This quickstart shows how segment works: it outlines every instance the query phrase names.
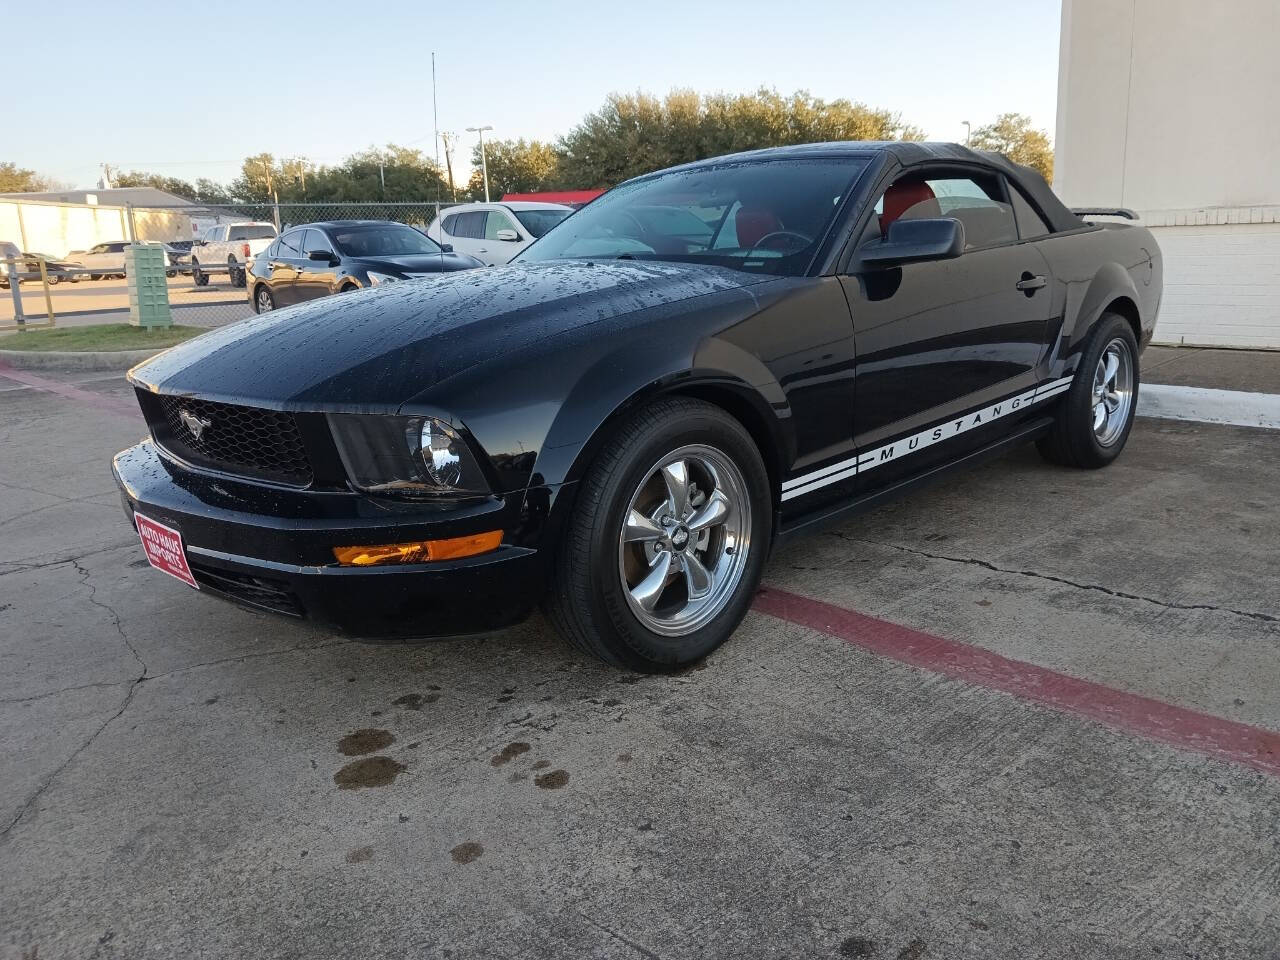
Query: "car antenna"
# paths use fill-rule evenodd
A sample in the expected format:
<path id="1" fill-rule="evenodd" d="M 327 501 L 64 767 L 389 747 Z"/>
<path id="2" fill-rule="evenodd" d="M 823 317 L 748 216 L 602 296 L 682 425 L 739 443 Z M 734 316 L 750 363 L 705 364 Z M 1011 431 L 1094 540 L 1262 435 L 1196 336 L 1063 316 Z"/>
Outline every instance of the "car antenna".
<path id="1" fill-rule="evenodd" d="M 438 126 L 438 110 L 435 59 L 435 51 L 431 52 L 431 65 L 433 104 L 433 122 L 435 149 L 435 174 L 437 181 L 437 197 L 435 207 L 435 217 L 439 221 L 441 212 L 441 191 L 442 185 L 440 177 L 440 138 Z M 437 244 L 440 248 L 441 266 L 441 272 L 444 272 L 444 253 L 443 244 Z"/>

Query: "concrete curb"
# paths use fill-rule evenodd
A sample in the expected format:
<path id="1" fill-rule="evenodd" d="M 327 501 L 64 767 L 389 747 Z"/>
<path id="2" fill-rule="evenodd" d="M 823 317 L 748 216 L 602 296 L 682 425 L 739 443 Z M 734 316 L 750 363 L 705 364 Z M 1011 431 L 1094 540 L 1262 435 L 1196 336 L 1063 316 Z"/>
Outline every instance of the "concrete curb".
<path id="1" fill-rule="evenodd" d="M 26 351 L 0 350 L 0 363 L 15 369 L 65 371 L 124 371 L 168 348 L 157 350 L 152 349 L 121 351 Z"/>
<path id="2" fill-rule="evenodd" d="M 1256 427 L 1280 431 L 1280 395 L 1193 387 L 1187 386 L 1143 383 L 1139 389 L 1138 416 Z"/>

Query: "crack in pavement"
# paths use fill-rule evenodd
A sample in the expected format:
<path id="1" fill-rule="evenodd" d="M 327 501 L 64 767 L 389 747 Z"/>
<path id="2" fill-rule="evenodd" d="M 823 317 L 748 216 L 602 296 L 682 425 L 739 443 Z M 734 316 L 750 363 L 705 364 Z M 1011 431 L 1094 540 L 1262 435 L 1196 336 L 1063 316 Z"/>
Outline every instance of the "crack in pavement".
<path id="1" fill-rule="evenodd" d="M 128 709 L 142 683 L 199 668 L 223 663 L 283 654 L 305 649 L 318 649 L 356 643 L 355 639 L 344 639 L 325 644 L 302 644 L 284 649 L 245 654 L 187 666 L 162 674 L 149 674 L 147 665 L 126 632 L 121 618 L 113 606 L 98 598 L 96 585 L 91 582 L 91 573 L 81 562 L 81 558 L 69 558 L 57 563 L 70 563 L 80 576 L 80 584 L 89 588 L 88 602 L 107 612 L 118 634 L 140 667 L 139 676 L 117 683 L 128 683 L 128 689 L 118 709 L 110 716 L 77 748 L 45 780 L 20 807 L 12 819 L 0 832 L 0 843 L 6 841 L 13 830 L 66 769 L 117 719 Z M 87 684 L 77 689 L 99 684 Z M 61 691 L 40 696 L 51 696 Z"/>
<path id="2" fill-rule="evenodd" d="M 8 840 L 11 832 L 25 817 L 28 812 L 61 774 L 81 753 L 89 747 L 108 726 L 122 715 L 133 700 L 139 681 L 132 681 L 126 694 L 118 709 L 109 717 L 61 764 L 53 772 L 32 794 L 21 806 L 13 818 L 0 832 L 0 844 Z"/>
<path id="3" fill-rule="evenodd" d="M 136 537 L 132 537 L 126 540 L 114 543 L 80 554 L 76 557 L 61 557 L 30 563 L 20 561 L 0 560 L 0 567 L 10 566 L 12 569 L 0 569 L 0 577 L 61 565 L 72 564 L 79 560 L 92 556 L 137 545 L 138 541 Z"/>
<path id="4" fill-rule="evenodd" d="M 101 687 L 112 687 L 134 682 L 130 680 L 120 680 L 118 681 L 98 681 L 74 685 L 30 696 L 7 698 L 0 698 L 0 705 L 32 702 L 76 691 Z"/>
<path id="5" fill-rule="evenodd" d="M 1056 583 L 1082 590 L 1099 592 L 1112 597 L 1148 603 L 1167 609 L 1218 612 L 1267 623 L 1280 623 L 1280 616 L 1203 603 L 1184 604 L 1121 591 L 1097 584 L 1077 582 L 1065 578 L 1030 570 L 1005 568 L 981 559 L 937 554 L 901 545 L 855 537 L 835 531 L 829 531 L 827 535 L 852 542 L 883 547 L 925 558 L 981 567 L 997 573 L 1022 576 Z"/>
<path id="6" fill-rule="evenodd" d="M 81 577 L 80 584 L 89 588 L 88 602 L 108 612 L 120 637 L 139 665 L 141 673 L 130 681 L 128 689 L 118 709 L 99 726 L 32 794 L 21 806 L 13 818 L 0 832 L 0 842 L 7 840 L 11 832 L 24 818 L 28 812 L 68 766 L 101 735 L 104 730 L 127 710 L 135 695 L 139 684 L 147 679 L 147 666 L 126 633 L 120 617 L 113 607 L 96 598 L 97 588 L 90 581 L 90 571 L 82 565 L 79 558 L 69 558 L 69 562 Z"/>
<path id="7" fill-rule="evenodd" d="M 77 573 L 81 576 L 80 585 L 88 587 L 90 592 L 88 599 L 89 603 L 106 611 L 110 616 L 117 632 L 138 663 L 141 669 L 141 673 L 133 682 L 138 683 L 148 679 L 147 667 L 138 651 L 125 632 L 121 618 L 116 610 L 109 604 L 97 599 L 97 588 L 90 580 L 91 572 L 81 564 L 80 560 L 77 558 L 70 561 Z"/>
<path id="8" fill-rule="evenodd" d="M 267 651 L 253 652 L 220 658 L 215 660 L 186 665 L 164 673 L 150 675 L 140 679 L 140 682 L 148 682 L 171 677 L 202 668 L 228 663 L 257 659 L 302 651 L 324 650 L 363 642 L 355 638 L 343 638 L 326 643 L 312 644 L 307 643 Z"/>

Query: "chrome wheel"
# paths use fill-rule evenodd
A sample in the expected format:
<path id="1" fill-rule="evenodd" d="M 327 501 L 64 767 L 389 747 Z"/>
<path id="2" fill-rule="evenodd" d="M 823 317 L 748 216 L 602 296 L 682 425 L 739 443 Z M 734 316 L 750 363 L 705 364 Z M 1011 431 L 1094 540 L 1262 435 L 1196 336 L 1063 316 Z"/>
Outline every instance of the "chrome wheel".
<path id="1" fill-rule="evenodd" d="M 258 290 L 256 295 L 257 309 L 259 313 L 264 313 L 273 309 L 273 303 L 270 291 L 263 287 Z"/>
<path id="2" fill-rule="evenodd" d="M 741 579 L 750 549 L 751 507 L 745 479 L 740 469 L 722 451 L 697 443 L 676 449 L 652 467 L 631 497 L 620 536 L 618 570 L 630 609 L 647 629 L 666 636 L 682 636 L 694 632 L 713 620 L 731 600 Z"/>
<path id="3" fill-rule="evenodd" d="M 1118 337 L 1109 342 L 1100 357 L 1095 371 L 1092 394 L 1093 412 L 1093 430 L 1098 443 L 1103 446 L 1110 446 L 1122 434 L 1128 421 L 1133 401 L 1134 378 L 1132 357 L 1127 343 Z"/>

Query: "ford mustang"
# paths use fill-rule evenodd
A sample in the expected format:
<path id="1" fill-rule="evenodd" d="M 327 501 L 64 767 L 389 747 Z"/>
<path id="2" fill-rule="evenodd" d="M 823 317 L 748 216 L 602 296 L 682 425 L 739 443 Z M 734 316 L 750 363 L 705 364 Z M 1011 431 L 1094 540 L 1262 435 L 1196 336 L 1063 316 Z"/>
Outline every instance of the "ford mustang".
<path id="1" fill-rule="evenodd" d="M 625 669 L 660 672 L 698 660 L 726 640 L 746 613 L 773 544 L 1027 441 L 1055 464 L 1101 468 L 1121 454 L 1134 419 L 1141 352 L 1151 337 L 1161 294 L 1161 256 L 1149 232 L 1137 224 L 1087 221 L 1063 205 L 1038 175 L 1001 157 L 947 144 L 851 142 L 777 148 L 700 161 L 627 181 L 554 227 L 507 266 L 406 281 L 256 316 L 166 351 L 130 371 L 150 436 L 113 460 L 126 509 L 152 564 L 202 591 L 373 639 L 427 637 L 490 630 L 518 621 L 541 603 L 559 632 L 584 651 Z"/>

